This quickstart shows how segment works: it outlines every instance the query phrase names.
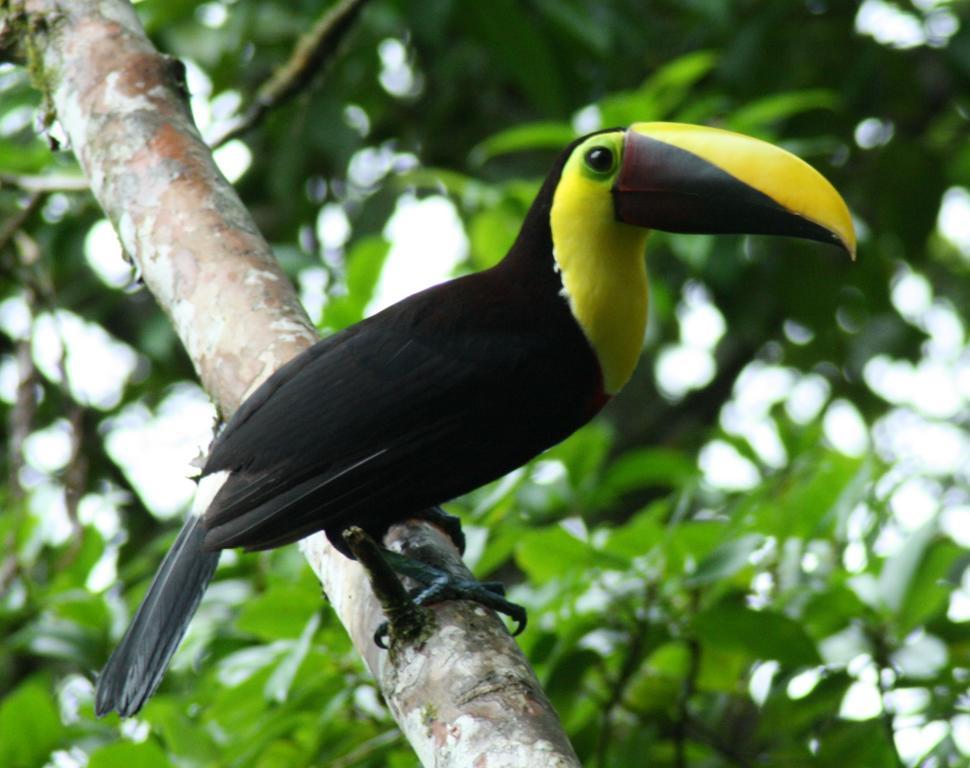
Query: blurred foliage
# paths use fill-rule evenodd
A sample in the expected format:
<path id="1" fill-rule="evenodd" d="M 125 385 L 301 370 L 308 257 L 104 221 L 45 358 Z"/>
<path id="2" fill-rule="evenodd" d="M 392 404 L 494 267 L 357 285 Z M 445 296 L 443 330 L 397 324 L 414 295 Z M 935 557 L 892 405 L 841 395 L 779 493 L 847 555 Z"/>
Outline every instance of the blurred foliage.
<path id="1" fill-rule="evenodd" d="M 532 616 L 521 641 L 585 764 L 596 766 L 959 766 L 970 757 L 970 448 L 970 359 L 965 332 L 970 293 L 970 6 L 962 2 L 672 0 L 494 0 L 490 2 L 375 0 L 318 83 L 243 137 L 252 161 L 235 184 L 326 330 L 362 318 L 390 256 L 385 224 L 400 199 L 446 195 L 460 215 L 470 246 L 459 272 L 493 264 L 510 242 L 553 153 L 580 130 L 643 120 L 680 120 L 726 126 L 783 144 L 819 167 L 847 197 L 862 232 L 859 261 L 852 266 L 824 247 L 765 239 L 651 237 L 651 326 L 640 372 L 600 419 L 519 472 L 450 505 L 466 521 L 476 573 L 507 579 Z M 103 281 L 90 267 L 86 238 L 102 215 L 86 193 L 31 195 L 10 175 L 78 173 L 69 152 L 52 152 L 33 128 L 40 101 L 22 69 L 0 65 L 0 204 L 0 233 L 0 408 L 8 428 L 0 506 L 0 766 L 412 766 L 416 763 L 295 549 L 226 558 L 162 688 L 135 722 L 93 719 L 91 681 L 122 631 L 175 530 L 132 481 L 138 453 L 110 450 L 110 436 L 132 414 L 157 414 L 193 369 L 148 293 Z M 221 117 L 251 96 L 328 4 L 317 0 L 143 0 L 136 8 L 159 49 L 189 61 L 197 112 Z M 138 353 L 130 370 L 101 368 L 117 394 L 93 399 L 76 384 L 71 345 L 52 361 L 38 337 L 55 307 L 74 313 Z M 332 237 L 317 222 L 324 205 L 345 215 L 350 238 Z M 709 373 L 677 385 L 698 361 Z"/>

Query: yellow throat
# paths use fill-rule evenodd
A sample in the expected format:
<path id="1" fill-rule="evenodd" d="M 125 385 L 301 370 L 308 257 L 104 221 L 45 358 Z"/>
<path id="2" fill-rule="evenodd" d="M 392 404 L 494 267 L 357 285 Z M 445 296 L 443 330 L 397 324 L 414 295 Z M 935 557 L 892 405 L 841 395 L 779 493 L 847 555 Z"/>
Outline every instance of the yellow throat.
<path id="1" fill-rule="evenodd" d="M 647 230 L 616 221 L 609 182 L 586 173 L 581 162 L 585 145 L 580 145 L 565 164 L 553 198 L 550 221 L 555 259 L 572 312 L 593 348 L 601 367 L 605 392 L 616 394 L 630 378 L 636 366 L 643 343 L 647 317 L 648 287 L 644 253 Z M 622 133 L 617 133 L 617 158 L 622 144 Z M 601 142 L 605 137 L 601 135 L 596 139 Z"/>

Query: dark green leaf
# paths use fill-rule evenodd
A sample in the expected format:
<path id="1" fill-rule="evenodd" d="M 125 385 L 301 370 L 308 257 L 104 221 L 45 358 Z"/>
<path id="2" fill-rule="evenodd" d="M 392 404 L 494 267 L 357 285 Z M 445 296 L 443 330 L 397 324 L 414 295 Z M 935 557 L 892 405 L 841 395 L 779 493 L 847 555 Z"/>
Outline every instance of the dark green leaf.
<path id="1" fill-rule="evenodd" d="M 729 650 L 746 654 L 755 659 L 773 659 L 790 666 L 802 666 L 820 663 L 821 659 L 813 642 L 799 624 L 786 616 L 771 610 L 755 610 L 743 605 L 728 601 L 723 601 L 697 614 L 694 621 L 695 632 L 706 648 Z"/>
<path id="2" fill-rule="evenodd" d="M 0 765 L 11 768 L 33 768 L 46 762 L 52 750 L 56 748 L 64 737 L 64 730 L 54 701 L 46 686 L 40 679 L 34 678 L 24 683 L 0 701 Z"/>

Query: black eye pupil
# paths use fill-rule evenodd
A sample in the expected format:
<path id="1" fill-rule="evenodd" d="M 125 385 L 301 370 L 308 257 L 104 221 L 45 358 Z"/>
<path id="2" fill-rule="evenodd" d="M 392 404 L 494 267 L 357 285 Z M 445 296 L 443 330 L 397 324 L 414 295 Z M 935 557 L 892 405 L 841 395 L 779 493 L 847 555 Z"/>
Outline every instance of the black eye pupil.
<path id="1" fill-rule="evenodd" d="M 612 151 L 604 147 L 594 147 L 587 151 L 585 158 L 587 165 L 593 170 L 597 172 L 606 172 L 612 169 L 613 163 L 613 155 Z"/>

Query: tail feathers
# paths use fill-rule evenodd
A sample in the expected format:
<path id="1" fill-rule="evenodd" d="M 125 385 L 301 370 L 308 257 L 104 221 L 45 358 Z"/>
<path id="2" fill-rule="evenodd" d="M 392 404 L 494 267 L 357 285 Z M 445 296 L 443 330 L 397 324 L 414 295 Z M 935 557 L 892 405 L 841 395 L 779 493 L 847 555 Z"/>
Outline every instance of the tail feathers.
<path id="1" fill-rule="evenodd" d="M 190 515 L 165 558 L 131 624 L 98 678 L 94 710 L 100 717 L 115 709 L 123 718 L 136 714 L 156 689 L 214 573 L 219 557 L 219 551 L 203 551 L 205 529 L 200 516 Z"/>

